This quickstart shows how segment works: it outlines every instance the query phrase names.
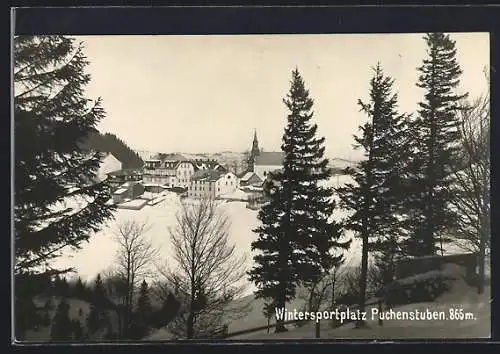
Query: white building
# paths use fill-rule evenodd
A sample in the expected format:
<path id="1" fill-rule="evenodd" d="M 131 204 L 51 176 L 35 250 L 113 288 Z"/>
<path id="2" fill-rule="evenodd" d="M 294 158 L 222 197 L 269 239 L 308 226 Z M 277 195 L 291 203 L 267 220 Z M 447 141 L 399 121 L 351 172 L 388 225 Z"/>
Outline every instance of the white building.
<path id="1" fill-rule="evenodd" d="M 146 185 L 159 185 L 167 187 L 180 187 L 187 188 L 189 185 L 191 176 L 195 173 L 195 167 L 193 163 L 181 155 L 175 154 L 163 154 L 157 158 L 146 160 L 143 173 L 143 180 Z"/>
<path id="2" fill-rule="evenodd" d="M 188 197 L 197 199 L 206 198 L 216 198 L 222 195 L 234 193 L 238 190 L 238 179 L 232 172 L 223 172 L 218 170 L 208 169 L 206 170 L 199 170 L 192 175 L 190 184 L 188 188 Z"/>
<path id="3" fill-rule="evenodd" d="M 284 152 L 261 152 L 255 157 L 254 168 L 254 172 L 261 180 L 265 180 L 268 173 L 276 171 L 283 168 L 284 158 Z"/>
<path id="4" fill-rule="evenodd" d="M 105 153 L 103 157 L 102 156 L 102 161 L 98 170 L 97 175 L 97 179 L 98 181 L 102 181 L 106 179 L 108 174 L 112 172 L 114 172 L 122 170 L 122 162 L 117 159 L 113 154 L 109 153 Z"/>

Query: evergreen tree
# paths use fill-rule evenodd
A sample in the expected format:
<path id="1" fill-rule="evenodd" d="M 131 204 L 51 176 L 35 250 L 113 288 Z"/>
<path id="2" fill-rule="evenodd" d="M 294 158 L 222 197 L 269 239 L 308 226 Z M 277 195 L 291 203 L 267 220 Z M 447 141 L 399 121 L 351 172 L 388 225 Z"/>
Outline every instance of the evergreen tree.
<path id="1" fill-rule="evenodd" d="M 111 196 L 109 187 L 106 183 L 88 184 L 95 178 L 101 158 L 98 154 L 91 155 L 81 151 L 77 144 L 105 116 L 100 101 L 92 102 L 84 96 L 84 89 L 91 77 L 83 72 L 87 64 L 81 45 L 76 46 L 73 39 L 62 36 L 15 36 L 14 41 L 14 105 L 15 143 L 15 202 L 14 209 L 16 290 L 19 276 L 35 276 L 46 269 L 49 262 L 60 255 L 61 250 L 67 247 L 78 247 L 101 227 L 102 223 L 111 217 L 113 206 L 105 205 Z M 21 331 L 28 328 L 16 328 Z M 37 294 L 26 294 L 31 297 Z"/>
<path id="2" fill-rule="evenodd" d="M 107 303 L 107 294 L 100 274 L 97 274 L 97 276 L 94 285 L 92 299 L 93 297 L 93 302 L 99 309 L 103 309 L 106 307 Z"/>
<path id="3" fill-rule="evenodd" d="M 404 186 L 405 161 L 407 138 L 407 117 L 397 112 L 397 94 L 392 93 L 393 80 L 389 77 L 385 76 L 379 63 L 374 69 L 374 75 L 370 82 L 370 99 L 369 103 L 358 101 L 362 111 L 369 117 L 368 122 L 358 128 L 362 135 L 354 136 L 356 149 L 362 148 L 365 153 L 365 159 L 358 164 L 358 168 L 349 170 L 349 174 L 353 177 L 353 182 L 337 188 L 341 206 L 351 212 L 346 221 L 346 227 L 354 231 L 356 236 L 362 238 L 362 249 L 359 303 L 360 310 L 364 312 L 367 282 L 369 251 L 378 251 L 376 258 L 377 264 L 385 278 L 384 282 L 388 282 L 392 279 L 396 257 L 401 256 L 398 248 L 401 235 L 404 205 L 403 184 Z M 359 321 L 358 326 L 364 324 Z"/>
<path id="4" fill-rule="evenodd" d="M 455 42 L 449 36 L 442 33 L 429 33 L 424 37 L 428 48 L 427 52 L 428 56 L 419 69 L 420 74 L 417 86 L 425 91 L 424 100 L 419 103 L 420 108 L 412 126 L 414 136 L 410 171 L 412 172 L 408 192 L 409 205 L 412 211 L 412 215 L 409 226 L 412 236 L 407 247 L 410 254 L 414 256 L 432 255 L 437 251 L 436 242 L 440 241 L 441 252 L 443 247 L 443 242 L 448 241 L 443 235 L 456 224 L 456 216 L 450 205 L 454 192 L 450 186 L 454 185 L 453 163 L 459 148 L 458 113 L 461 108 L 460 101 L 468 95 L 458 95 L 455 90 L 459 84 L 459 78 L 462 72 L 456 58 Z"/>
<path id="5" fill-rule="evenodd" d="M 149 333 L 149 329 L 151 324 L 153 310 L 150 302 L 149 293 L 148 283 L 144 280 L 141 285 L 139 292 L 139 297 L 138 297 L 136 310 L 134 314 L 134 319 L 131 331 L 131 339 L 140 339 L 145 337 Z"/>
<path id="6" fill-rule="evenodd" d="M 317 125 L 311 122 L 313 102 L 297 69 L 292 72 L 291 88 L 284 102 L 289 111 L 287 124 L 283 137 L 282 149 L 285 155 L 283 171 L 275 174 L 270 196 L 271 200 L 264 206 L 258 216 L 263 225 L 255 230 L 259 235 L 258 240 L 252 244 L 252 248 L 263 252 L 255 257 L 257 265 L 250 273 L 250 277 L 258 286 L 257 296 L 273 299 L 278 307 L 285 307 L 286 301 L 294 297 L 296 285 L 315 283 L 338 262 L 342 259 L 342 255 L 334 257 L 331 251 L 336 247 L 347 249 L 350 243 L 341 243 L 337 241 L 341 234 L 339 225 L 330 220 L 336 206 L 333 197 L 333 190 L 325 185 L 329 176 L 328 161 L 324 156 L 324 137 L 317 138 Z M 283 321 L 279 320 L 276 326 L 276 332 L 285 331 Z"/>
<path id="7" fill-rule="evenodd" d="M 91 304 L 89 313 L 88 313 L 86 321 L 87 323 L 87 327 L 89 334 L 93 334 L 94 333 L 100 328 L 101 322 L 101 317 L 99 309 L 93 304 Z"/>
<path id="8" fill-rule="evenodd" d="M 72 327 L 73 339 L 78 340 L 79 340 L 83 339 L 84 335 L 82 326 L 80 321 L 78 320 L 74 320 L 70 323 L 72 323 Z"/>
<path id="9" fill-rule="evenodd" d="M 59 304 L 57 308 L 56 313 L 54 317 L 52 326 L 51 331 L 51 340 L 72 340 L 72 333 L 73 329 L 72 322 L 69 317 L 69 306 L 64 297 Z"/>
<path id="10" fill-rule="evenodd" d="M 76 298 L 83 299 L 85 298 L 86 289 L 84 284 L 83 283 L 81 278 L 79 276 L 74 287 L 74 295 Z"/>

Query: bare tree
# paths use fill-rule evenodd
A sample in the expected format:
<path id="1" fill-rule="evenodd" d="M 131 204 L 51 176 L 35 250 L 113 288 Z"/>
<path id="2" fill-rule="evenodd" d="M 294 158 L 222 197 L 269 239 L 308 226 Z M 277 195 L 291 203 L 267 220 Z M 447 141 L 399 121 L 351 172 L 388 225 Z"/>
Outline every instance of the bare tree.
<path id="1" fill-rule="evenodd" d="M 235 253 L 235 246 L 230 244 L 228 235 L 229 221 L 226 215 L 221 212 L 214 200 L 205 198 L 197 203 L 182 203 L 181 208 L 177 215 L 175 224 L 169 231 L 175 259 L 177 266 L 173 269 L 163 268 L 162 272 L 174 295 L 181 303 L 181 307 L 176 318 L 168 326 L 171 333 L 178 337 L 190 339 L 194 338 L 207 337 L 226 320 L 230 320 L 243 315 L 245 310 L 245 305 L 238 306 L 234 300 L 240 297 L 245 289 L 244 285 L 239 285 L 245 277 L 245 257 L 237 257 Z"/>
<path id="2" fill-rule="evenodd" d="M 485 270 L 485 254 L 490 245 L 490 148 L 490 96 L 489 91 L 474 101 L 468 107 L 460 112 L 461 118 L 459 127 L 461 148 L 454 171 L 457 187 L 453 204 L 459 215 L 459 219 L 456 244 L 465 250 L 479 253 L 479 283 L 478 290 L 481 294 L 484 288 Z M 486 75 L 488 83 L 490 78 Z"/>
<path id="3" fill-rule="evenodd" d="M 149 225 L 144 222 L 138 222 L 133 220 L 119 223 L 115 235 L 119 246 L 117 254 L 116 279 L 120 280 L 118 284 L 124 284 L 125 288 L 125 293 L 123 307 L 123 322 L 119 331 L 121 336 L 127 335 L 127 331 L 131 323 L 131 315 L 134 304 L 134 295 L 141 281 L 145 278 L 151 275 L 151 267 L 158 257 L 158 250 L 153 247 L 150 239 L 146 238 L 146 234 L 149 229 Z"/>

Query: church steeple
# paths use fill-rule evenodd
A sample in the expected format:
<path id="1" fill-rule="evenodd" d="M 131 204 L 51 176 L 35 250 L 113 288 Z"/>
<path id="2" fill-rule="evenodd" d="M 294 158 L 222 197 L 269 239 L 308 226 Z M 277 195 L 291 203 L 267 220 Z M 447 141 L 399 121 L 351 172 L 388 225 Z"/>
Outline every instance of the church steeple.
<path id="1" fill-rule="evenodd" d="M 247 171 L 249 172 L 253 172 L 254 170 L 254 165 L 256 157 L 260 154 L 260 150 L 259 148 L 257 136 L 256 129 L 254 129 L 254 136 L 252 146 L 252 148 L 250 152 L 250 156 L 248 158 L 248 166 Z"/>
<path id="2" fill-rule="evenodd" d="M 256 129 L 254 129 L 254 135 L 252 147 L 252 153 L 254 156 L 254 157 L 258 155 L 260 151 L 258 144 L 257 133 L 256 134 Z"/>

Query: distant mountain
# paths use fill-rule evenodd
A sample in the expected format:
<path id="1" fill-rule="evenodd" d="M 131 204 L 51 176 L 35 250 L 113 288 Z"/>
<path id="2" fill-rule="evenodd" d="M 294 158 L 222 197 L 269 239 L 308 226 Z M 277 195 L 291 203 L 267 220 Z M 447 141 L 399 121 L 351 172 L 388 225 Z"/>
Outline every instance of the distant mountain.
<path id="1" fill-rule="evenodd" d="M 95 130 L 88 135 L 87 139 L 80 144 L 81 148 L 86 149 L 90 149 L 102 152 L 108 152 L 114 155 L 118 160 L 122 162 L 122 169 L 140 168 L 144 165 L 143 161 L 139 155 L 133 150 L 122 140 L 115 135 L 110 133 L 101 134 L 99 131 Z"/>

